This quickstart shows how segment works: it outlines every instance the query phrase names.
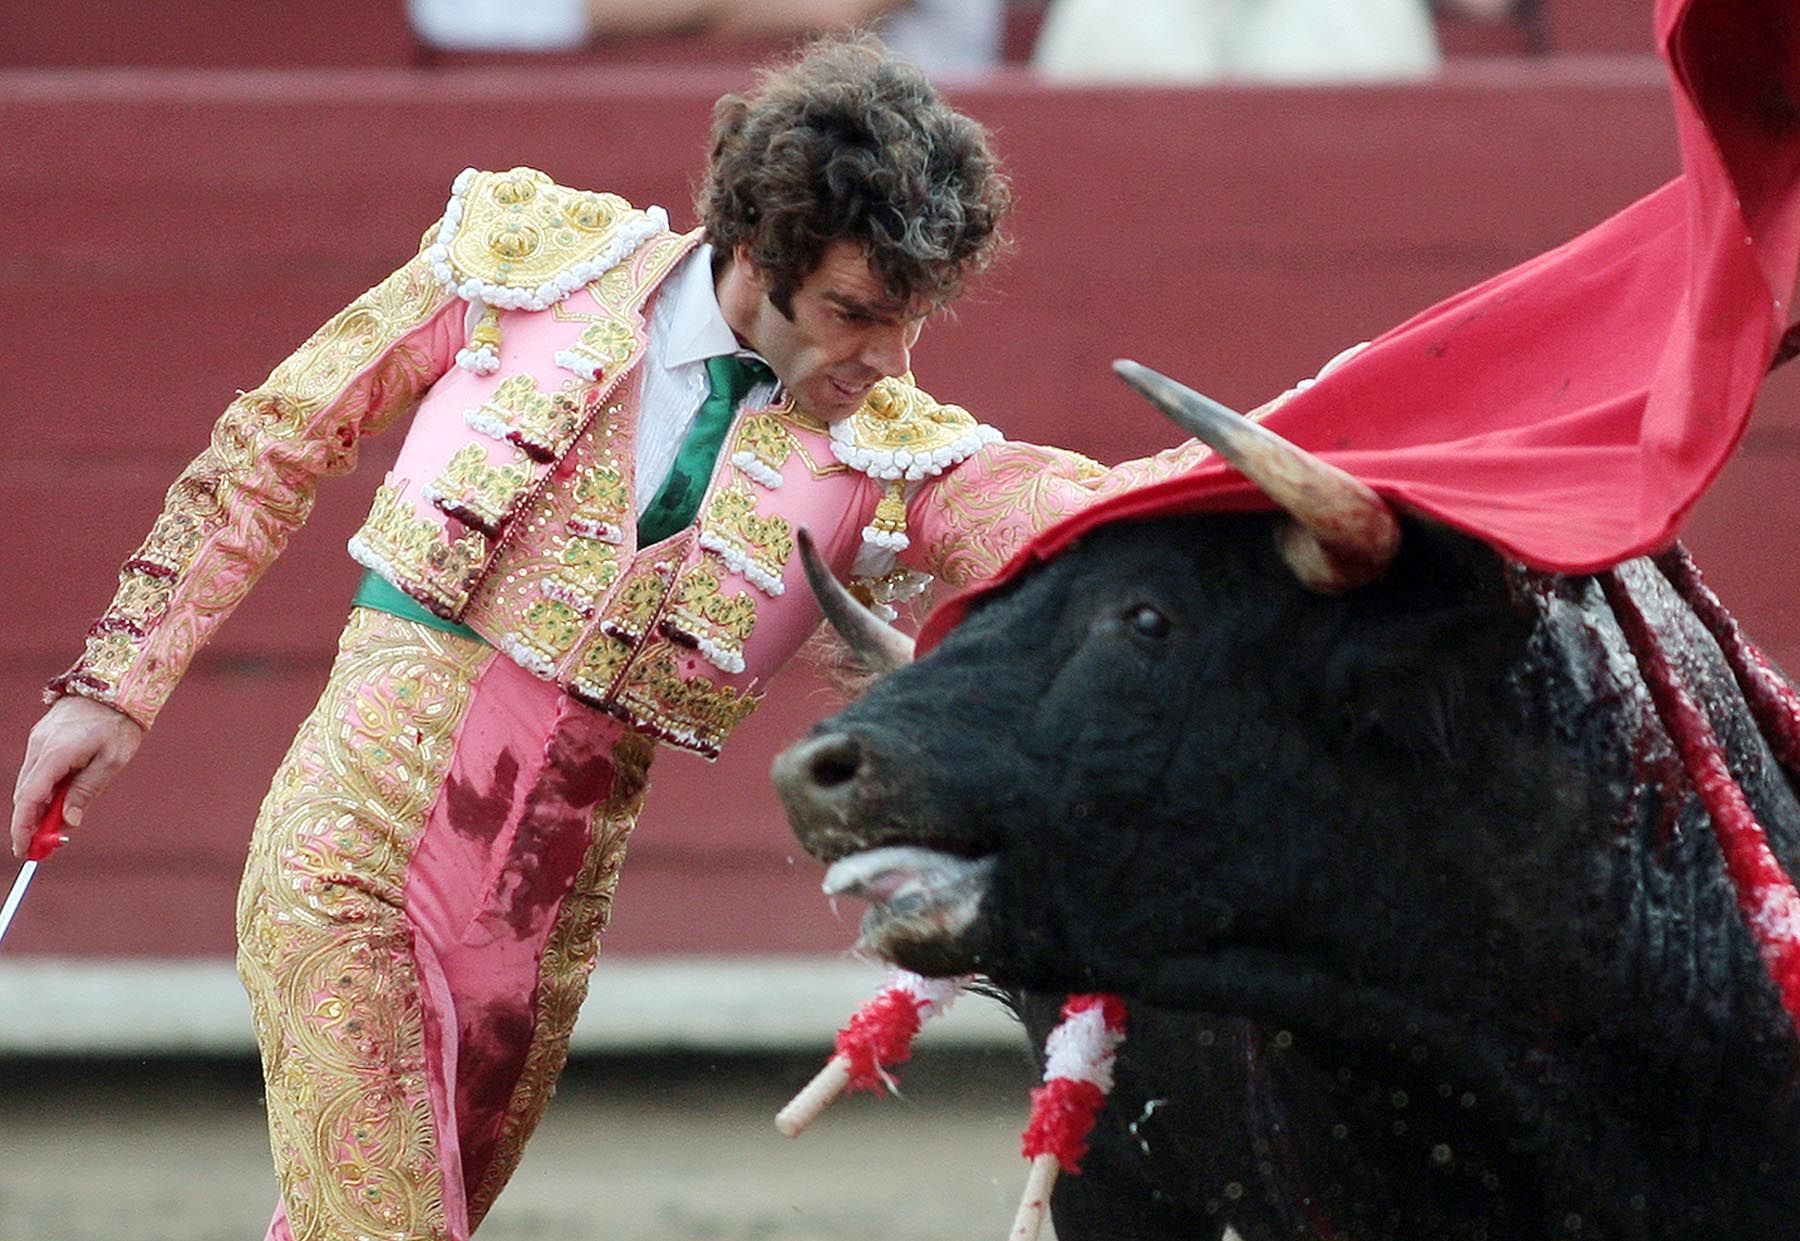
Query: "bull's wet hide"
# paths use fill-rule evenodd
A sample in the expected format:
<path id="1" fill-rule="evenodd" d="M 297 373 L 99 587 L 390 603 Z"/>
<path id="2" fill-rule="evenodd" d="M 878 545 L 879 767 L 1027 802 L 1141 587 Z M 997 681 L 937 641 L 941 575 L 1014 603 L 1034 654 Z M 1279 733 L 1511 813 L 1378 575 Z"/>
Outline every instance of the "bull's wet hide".
<path id="1" fill-rule="evenodd" d="M 1026 1021 L 1040 1040 L 1069 991 L 1114 990 L 1132 1009 L 1115 1087 L 1082 1176 L 1063 1178 L 1052 1209 L 1062 1241 L 1220 1237 L 1227 1224 L 1248 1241 L 1282 1238 L 1788 1238 L 1800 1236 L 1800 1042 L 1764 956 L 1783 928 L 1751 928 L 1722 843 L 1717 799 L 1690 770 L 1696 720 L 1779 873 L 1800 864 L 1800 805 L 1780 757 L 1784 682 L 1761 662 L 1680 557 L 1629 562 L 1603 579 L 1531 573 L 1444 529 L 1409 522 L 1399 557 L 1381 580 L 1333 599 L 1302 588 L 1276 556 L 1267 517 L 1211 515 L 1109 525 L 984 600 L 928 657 L 886 679 L 789 755 L 780 784 L 799 838 L 871 897 L 881 952 L 924 973 L 974 972 L 1027 994 Z M 990 871 L 971 920 L 911 918 L 902 892 L 936 867 L 920 849 L 947 859 L 942 875 Z M 1671 724 L 1661 677 L 1682 689 L 1696 719 Z"/>

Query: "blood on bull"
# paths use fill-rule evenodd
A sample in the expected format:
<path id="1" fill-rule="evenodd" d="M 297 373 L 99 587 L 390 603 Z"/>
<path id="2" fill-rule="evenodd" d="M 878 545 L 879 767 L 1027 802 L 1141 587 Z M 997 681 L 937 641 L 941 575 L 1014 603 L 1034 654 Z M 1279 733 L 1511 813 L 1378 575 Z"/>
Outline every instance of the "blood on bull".
<path id="1" fill-rule="evenodd" d="M 1080 1175 L 1059 1182 L 1052 1207 L 1061 1241 L 1316 1237 L 1370 1239 L 1792 1238 L 1800 1235 L 1800 799 L 1800 694 L 1748 641 L 1675 540 L 1683 522 L 1742 436 L 1767 367 L 1800 351 L 1792 314 L 1800 220 L 1800 27 L 1784 4 L 1657 0 L 1654 23 L 1673 89 L 1682 175 L 1577 239 L 1418 314 L 1254 424 L 1141 367 L 1125 377 L 1217 453 L 1179 476 L 1114 497 L 1045 531 L 985 587 L 942 604 L 920 632 L 921 660 L 900 668 L 777 760 L 776 776 L 799 839 L 830 866 L 827 886 L 868 900 L 862 938 L 869 949 L 921 974 L 981 973 L 1017 995 L 1028 1026 L 1041 1035 L 1066 992 L 1117 992 L 1130 1009 L 1112 1093 Z"/>

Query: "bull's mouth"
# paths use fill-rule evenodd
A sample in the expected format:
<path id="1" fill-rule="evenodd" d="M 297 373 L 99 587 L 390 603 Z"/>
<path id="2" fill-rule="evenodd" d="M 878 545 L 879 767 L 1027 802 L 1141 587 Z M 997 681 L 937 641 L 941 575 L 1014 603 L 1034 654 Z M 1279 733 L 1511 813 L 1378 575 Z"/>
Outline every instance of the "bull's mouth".
<path id="1" fill-rule="evenodd" d="M 932 966 L 919 972 L 961 972 L 961 966 L 950 964 L 957 948 L 975 922 L 995 867 L 995 856 L 967 858 L 917 846 L 888 846 L 852 854 L 832 864 L 825 875 L 824 890 L 830 896 L 848 895 L 867 902 L 858 948 L 916 970 L 922 964 Z"/>

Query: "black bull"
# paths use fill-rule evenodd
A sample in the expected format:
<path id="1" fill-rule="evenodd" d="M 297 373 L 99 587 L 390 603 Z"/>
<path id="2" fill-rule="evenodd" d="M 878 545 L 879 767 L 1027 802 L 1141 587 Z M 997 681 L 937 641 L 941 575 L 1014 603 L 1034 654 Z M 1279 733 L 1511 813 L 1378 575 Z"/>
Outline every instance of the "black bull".
<path id="1" fill-rule="evenodd" d="M 1705 600 L 1678 554 L 1593 577 L 1543 576 L 1503 562 L 1479 542 L 1409 521 L 1397 554 L 1373 582 L 1335 595 L 1303 587 L 1269 535 L 1276 516 L 1174 517 L 1100 528 L 1053 561 L 989 596 L 925 659 L 892 675 L 777 761 L 777 779 L 802 843 L 835 866 L 831 882 L 871 900 L 864 942 L 900 964 L 930 974 L 978 973 L 1022 994 L 1028 1023 L 1041 1038 L 1064 992 L 1114 990 L 1131 1009 L 1116 1085 L 1080 1177 L 1062 1178 L 1052 1210 L 1062 1240 L 1218 1237 L 1469 1238 L 1800 1238 L 1800 1111 L 1796 1033 L 1747 927 L 1712 824 L 1642 675 L 1645 641 L 1695 693 L 1783 866 L 1800 864 L 1800 808 L 1695 600 Z"/>

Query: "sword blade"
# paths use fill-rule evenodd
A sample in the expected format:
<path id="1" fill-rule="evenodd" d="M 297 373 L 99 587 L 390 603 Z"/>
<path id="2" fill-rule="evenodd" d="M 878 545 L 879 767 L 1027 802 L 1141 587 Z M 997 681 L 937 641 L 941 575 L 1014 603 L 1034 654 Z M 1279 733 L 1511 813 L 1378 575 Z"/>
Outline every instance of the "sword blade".
<path id="1" fill-rule="evenodd" d="M 23 865 L 4 903 L 0 908 L 0 941 L 4 940 L 6 933 L 38 867 L 38 861 L 28 860 Z"/>

